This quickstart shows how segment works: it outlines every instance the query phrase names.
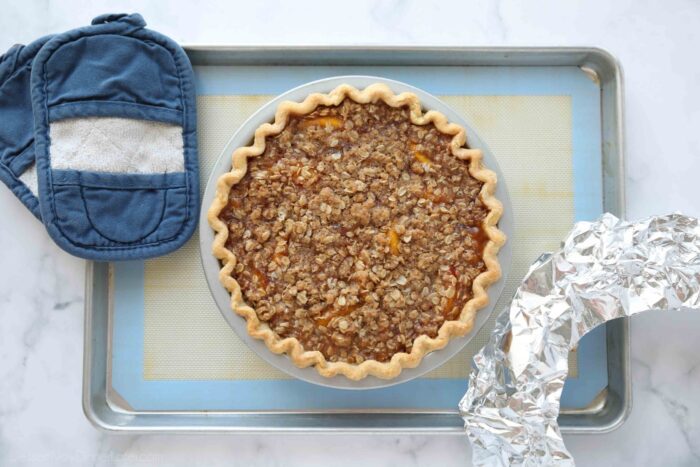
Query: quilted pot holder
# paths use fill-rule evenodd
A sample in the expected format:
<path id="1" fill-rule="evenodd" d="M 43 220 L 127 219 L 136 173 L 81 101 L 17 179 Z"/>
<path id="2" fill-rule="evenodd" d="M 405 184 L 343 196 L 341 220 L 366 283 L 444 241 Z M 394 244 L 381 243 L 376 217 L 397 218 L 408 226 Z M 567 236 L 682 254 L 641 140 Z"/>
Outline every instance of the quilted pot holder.
<path id="1" fill-rule="evenodd" d="M 19 199 L 39 220 L 40 214 L 34 150 L 34 119 L 32 111 L 30 88 L 31 67 L 34 58 L 43 45 L 49 40 L 51 36 L 45 36 L 26 46 L 16 45 L 0 57 L 0 128 L 0 180 L 7 185 Z"/>
<path id="2" fill-rule="evenodd" d="M 183 50 L 169 38 L 147 29 L 141 15 L 104 15 L 94 19 L 92 25 L 54 36 L 37 54 L 31 71 L 31 89 L 34 117 L 35 143 L 41 215 L 48 232 L 57 244 L 71 254 L 88 259 L 108 261 L 145 258 L 165 254 L 181 246 L 192 234 L 195 228 L 199 200 L 195 96 L 192 68 Z"/>

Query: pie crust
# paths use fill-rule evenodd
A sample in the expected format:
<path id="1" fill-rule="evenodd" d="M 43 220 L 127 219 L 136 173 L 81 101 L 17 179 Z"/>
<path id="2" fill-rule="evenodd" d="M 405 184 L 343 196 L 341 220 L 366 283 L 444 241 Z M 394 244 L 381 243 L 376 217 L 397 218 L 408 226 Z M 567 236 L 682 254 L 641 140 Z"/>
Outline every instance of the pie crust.
<path id="1" fill-rule="evenodd" d="M 386 85 L 377 83 L 360 90 L 346 84 L 339 86 L 328 94 L 313 93 L 302 102 L 283 101 L 276 111 L 274 123 L 266 123 L 256 128 L 253 145 L 237 148 L 232 155 L 232 169 L 218 179 L 214 199 L 208 211 L 208 221 L 216 233 L 212 250 L 222 266 L 219 273 L 220 282 L 231 293 L 231 309 L 246 319 L 246 331 L 253 337 L 264 341 L 267 347 L 274 353 L 287 353 L 297 367 L 314 366 L 323 377 L 343 375 L 352 380 L 359 380 L 371 375 L 385 379 L 395 378 L 405 368 L 415 368 L 426 354 L 445 347 L 451 338 L 465 335 L 471 331 L 477 312 L 488 304 L 487 288 L 502 276 L 497 254 L 507 238 L 496 226 L 504 208 L 494 195 L 497 181 L 495 173 L 482 166 L 482 151 L 466 148 L 466 130 L 458 124 L 448 122 L 443 114 L 433 110 L 423 113 L 419 99 L 415 94 L 406 92 L 396 95 Z M 246 176 L 248 159 L 265 153 L 266 138 L 281 134 L 291 118 L 310 114 L 320 106 L 334 107 L 340 105 L 346 98 L 360 104 L 365 104 L 382 102 L 393 108 L 408 107 L 411 124 L 420 126 L 433 124 L 439 133 L 450 136 L 449 148 L 452 155 L 467 162 L 469 176 L 483 183 L 479 196 L 488 213 L 483 220 L 481 228 L 486 237 L 482 255 L 485 270 L 472 280 L 472 298 L 464 304 L 458 319 L 444 321 L 434 338 L 422 334 L 413 341 L 411 351 L 394 353 L 388 361 L 365 360 L 358 364 L 341 361 L 329 361 L 320 350 L 305 350 L 296 337 L 281 338 L 259 317 L 255 310 L 245 302 L 239 282 L 233 277 L 237 259 L 235 254 L 226 247 L 230 226 L 219 217 L 229 202 L 230 190 Z"/>

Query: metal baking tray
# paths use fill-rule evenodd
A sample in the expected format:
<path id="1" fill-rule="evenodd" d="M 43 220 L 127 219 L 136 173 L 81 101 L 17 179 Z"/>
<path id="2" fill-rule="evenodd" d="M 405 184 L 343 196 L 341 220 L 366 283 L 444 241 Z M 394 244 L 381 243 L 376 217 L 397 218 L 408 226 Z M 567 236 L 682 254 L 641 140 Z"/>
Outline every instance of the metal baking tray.
<path id="1" fill-rule="evenodd" d="M 111 388 L 110 361 L 111 342 L 109 264 L 88 262 L 86 272 L 83 407 L 87 418 L 97 427 L 111 431 L 142 432 L 265 432 L 392 433 L 463 433 L 463 422 L 456 410 L 429 411 L 412 409 L 385 411 L 326 411 L 137 411 L 129 409 Z M 185 48 L 194 66 L 240 65 L 245 66 L 313 65 L 318 66 L 508 66 L 512 67 L 577 66 L 587 73 L 600 86 L 601 130 L 603 174 L 603 209 L 624 218 L 624 173 L 621 69 L 615 59 L 605 51 L 593 48 L 433 48 L 283 47 L 189 46 Z M 559 418 L 560 428 L 566 433 L 598 433 L 612 430 L 623 423 L 631 408 L 628 327 L 628 320 L 617 320 L 606 324 L 608 385 L 586 409 L 563 411 Z"/>

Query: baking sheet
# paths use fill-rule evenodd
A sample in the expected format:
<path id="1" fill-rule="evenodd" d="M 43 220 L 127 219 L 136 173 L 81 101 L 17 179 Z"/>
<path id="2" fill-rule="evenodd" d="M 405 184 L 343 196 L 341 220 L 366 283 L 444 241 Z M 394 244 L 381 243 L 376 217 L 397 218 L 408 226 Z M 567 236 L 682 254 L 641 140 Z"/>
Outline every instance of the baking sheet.
<path id="1" fill-rule="evenodd" d="M 313 79 L 340 74 L 374 74 L 405 81 L 438 95 L 465 116 L 475 127 L 497 157 L 510 187 L 515 211 L 516 229 L 513 272 L 502 302 L 534 258 L 541 252 L 555 247 L 575 220 L 595 218 L 602 210 L 600 120 L 600 88 L 577 67 L 498 68 L 464 67 L 275 67 L 273 74 L 267 67 L 197 67 L 200 152 L 203 181 L 222 147 L 244 118 L 274 94 Z M 212 301 L 202 275 L 195 238 L 186 247 L 172 255 L 143 263 L 118 263 L 114 268 L 112 371 L 112 384 L 129 405 L 140 410 L 216 409 L 237 410 L 292 410 L 385 408 L 427 410 L 452 410 L 464 391 L 470 356 L 483 345 L 488 326 L 458 356 L 426 377 L 392 388 L 352 394 L 291 380 L 259 359 L 240 342 L 220 315 Z M 566 383 L 563 406 L 574 408 L 587 406 L 606 384 L 605 339 L 603 330 L 585 339 L 572 363 L 580 365 L 581 376 Z"/>

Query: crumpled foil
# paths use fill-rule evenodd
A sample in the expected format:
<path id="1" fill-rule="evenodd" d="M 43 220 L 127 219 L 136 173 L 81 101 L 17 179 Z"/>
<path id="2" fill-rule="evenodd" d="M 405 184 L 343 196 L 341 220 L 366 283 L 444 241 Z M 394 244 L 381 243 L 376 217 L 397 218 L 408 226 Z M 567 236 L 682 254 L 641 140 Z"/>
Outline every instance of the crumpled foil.
<path id="1" fill-rule="evenodd" d="M 482 466 L 505 466 L 574 465 L 574 461 L 564 444 L 557 422 L 561 395 L 568 372 L 568 353 L 586 333 L 603 322 L 649 310 L 673 310 L 700 307 L 700 228 L 696 219 L 677 214 L 655 217 L 638 222 L 626 222 L 606 213 L 598 221 L 577 223 L 559 251 L 541 256 L 531 267 L 509 306 L 499 317 L 489 343 L 474 357 L 475 367 L 470 376 L 470 386 L 459 406 L 472 447 L 474 464 Z"/>

